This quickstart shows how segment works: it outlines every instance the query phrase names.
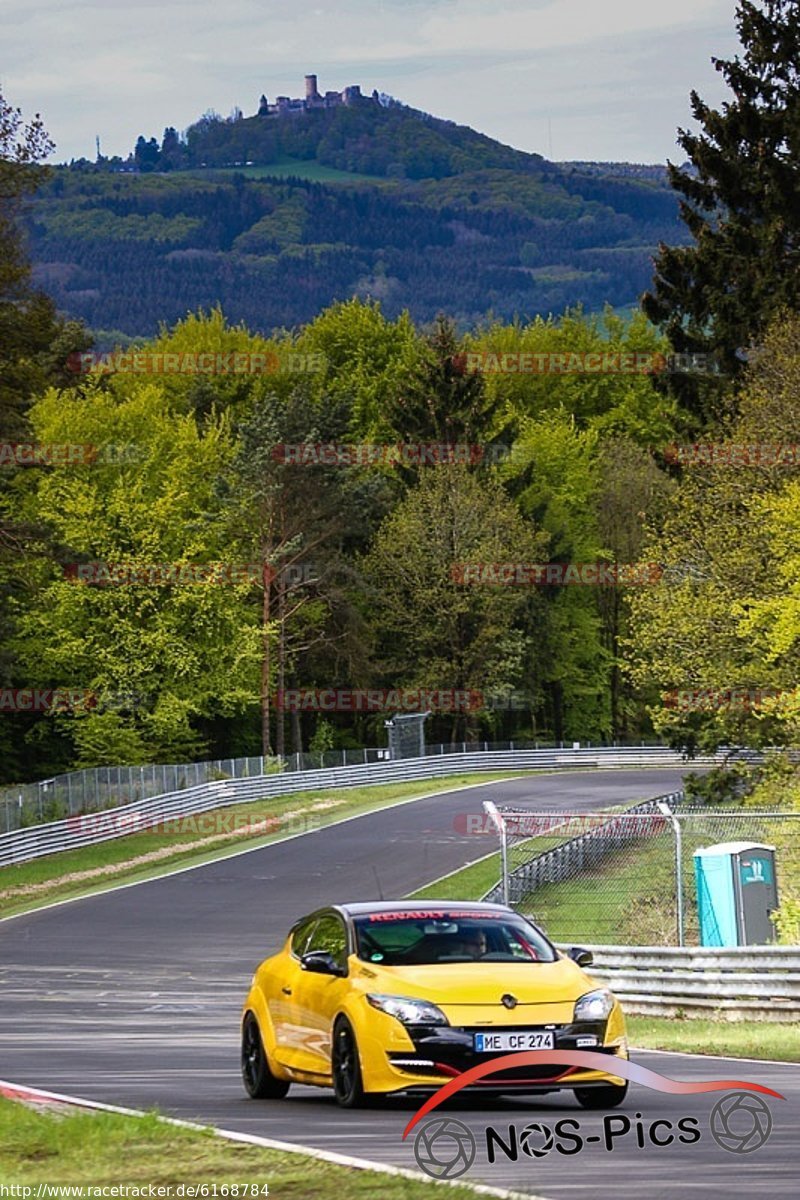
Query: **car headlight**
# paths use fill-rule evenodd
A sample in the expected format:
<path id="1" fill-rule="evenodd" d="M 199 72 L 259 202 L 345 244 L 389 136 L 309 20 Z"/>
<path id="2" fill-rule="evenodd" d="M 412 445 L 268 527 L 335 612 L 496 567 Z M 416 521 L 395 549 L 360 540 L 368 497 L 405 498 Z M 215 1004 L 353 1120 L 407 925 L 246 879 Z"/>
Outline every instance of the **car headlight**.
<path id="1" fill-rule="evenodd" d="M 613 1009 L 615 1001 L 613 994 L 606 989 L 598 989 L 583 996 L 575 1003 L 574 1016 L 574 1021 L 598 1021 L 607 1019 Z"/>
<path id="2" fill-rule="evenodd" d="M 405 1025 L 423 1024 L 428 1025 L 449 1025 L 447 1017 L 436 1005 L 421 999 L 390 995 L 378 994 L 367 994 L 366 999 L 374 1007 L 395 1018 Z"/>

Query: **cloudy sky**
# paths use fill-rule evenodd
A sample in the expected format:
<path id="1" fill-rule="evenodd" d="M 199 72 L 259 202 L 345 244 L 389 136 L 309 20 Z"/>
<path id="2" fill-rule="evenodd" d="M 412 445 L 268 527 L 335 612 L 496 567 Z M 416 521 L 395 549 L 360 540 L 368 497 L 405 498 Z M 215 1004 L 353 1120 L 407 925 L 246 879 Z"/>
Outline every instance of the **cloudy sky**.
<path id="1" fill-rule="evenodd" d="M 509 144 L 554 158 L 651 162 L 683 158 L 675 143 L 676 127 L 689 124 L 688 93 L 693 86 L 709 101 L 721 101 L 726 91 L 710 62 L 711 55 L 726 57 L 735 52 L 734 0 L 592 0 L 306 0 L 157 0 L 37 0 L 0 0 L 3 31 L 0 85 L 7 99 L 28 113 L 40 110 L 57 145 L 56 160 L 94 156 L 96 133 L 106 154 L 127 153 L 139 134 L 160 136 L 167 123 L 183 129 L 210 107 L 226 116 L 235 105 L 252 115 L 261 93 L 302 95 L 304 73 L 317 72 L 321 91 L 359 82 L 364 90 L 382 90 L 413 106 L 471 126 Z"/>

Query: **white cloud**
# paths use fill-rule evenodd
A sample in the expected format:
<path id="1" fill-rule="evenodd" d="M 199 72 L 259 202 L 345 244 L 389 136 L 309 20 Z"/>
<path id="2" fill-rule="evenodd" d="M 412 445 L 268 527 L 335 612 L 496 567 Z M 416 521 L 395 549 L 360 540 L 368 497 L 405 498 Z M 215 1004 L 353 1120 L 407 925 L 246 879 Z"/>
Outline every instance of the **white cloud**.
<path id="1" fill-rule="evenodd" d="M 3 88 L 9 100 L 30 112 L 40 108 L 58 145 L 57 158 L 94 154 L 94 134 L 100 132 L 105 152 L 126 152 L 139 133 L 159 135 L 167 123 L 183 128 L 211 106 L 226 114 L 235 104 L 252 113 L 261 92 L 301 94 L 303 73 L 317 70 L 322 88 L 355 82 L 389 92 L 414 105 L 480 129 L 506 142 L 548 153 L 548 121 L 557 157 L 659 159 L 672 152 L 676 125 L 688 123 L 688 89 L 694 86 L 713 101 L 722 95 L 709 56 L 730 53 L 735 44 L 732 0 L 672 0 L 668 7 L 628 0 L 602 5 L 596 0 L 319 0 L 313 8 L 290 7 L 277 0 L 232 0 L 224 8 L 208 0 L 169 0 L 132 6 L 125 0 L 43 0 L 33 9 L 17 0 L 5 0 L 7 35 Z"/>

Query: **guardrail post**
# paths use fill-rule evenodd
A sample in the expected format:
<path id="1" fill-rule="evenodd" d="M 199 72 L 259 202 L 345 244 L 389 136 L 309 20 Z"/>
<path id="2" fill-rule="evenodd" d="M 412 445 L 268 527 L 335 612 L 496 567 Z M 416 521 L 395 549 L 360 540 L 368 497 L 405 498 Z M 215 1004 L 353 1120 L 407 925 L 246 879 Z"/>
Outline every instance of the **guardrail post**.
<path id="1" fill-rule="evenodd" d="M 677 906 L 677 939 L 679 948 L 684 946 L 684 922 L 683 889 L 682 848 L 682 832 L 679 820 L 666 802 L 658 801 L 658 807 L 663 815 L 669 819 L 673 829 L 675 840 L 675 879 Z"/>

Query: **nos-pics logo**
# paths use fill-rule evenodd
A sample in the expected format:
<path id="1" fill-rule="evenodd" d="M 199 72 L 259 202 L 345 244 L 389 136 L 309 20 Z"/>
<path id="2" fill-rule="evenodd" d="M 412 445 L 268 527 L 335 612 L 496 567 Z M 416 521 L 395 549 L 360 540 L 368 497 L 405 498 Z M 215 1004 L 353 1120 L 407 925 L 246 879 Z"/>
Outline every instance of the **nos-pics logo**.
<path id="1" fill-rule="evenodd" d="M 698 1117 L 688 1116 L 673 1121 L 661 1118 L 647 1122 L 638 1111 L 632 1119 L 624 1113 L 604 1113 L 599 1130 L 596 1125 L 584 1136 L 579 1121 L 563 1117 L 552 1126 L 537 1122 L 518 1129 L 512 1124 L 501 1131 L 489 1126 L 483 1130 L 488 1163 L 494 1163 L 499 1155 L 516 1162 L 522 1153 L 531 1159 L 540 1159 L 550 1154 L 574 1155 L 593 1143 L 610 1153 L 623 1139 L 630 1148 L 643 1151 L 679 1144 L 690 1146 L 702 1140 Z M 772 1132 L 772 1116 L 762 1094 L 785 1100 L 783 1095 L 763 1085 L 737 1080 L 719 1080 L 688 1083 L 677 1081 L 628 1060 L 615 1059 L 614 1073 L 663 1093 L 682 1096 L 724 1091 L 729 1093 L 717 1101 L 708 1117 L 711 1137 L 723 1151 L 745 1156 L 762 1148 Z M 432 1178 L 447 1180 L 458 1178 L 473 1165 L 478 1150 L 474 1132 L 461 1121 L 440 1115 L 419 1126 L 414 1142 L 414 1154 L 419 1167 Z M 587 1051 L 546 1050 L 505 1055 L 469 1069 L 440 1088 L 421 1107 L 404 1128 L 403 1140 L 433 1109 L 465 1087 L 508 1067 L 563 1063 L 578 1069 L 608 1070 L 608 1057 Z M 563 1087 L 563 1071 L 558 1078 Z"/>

